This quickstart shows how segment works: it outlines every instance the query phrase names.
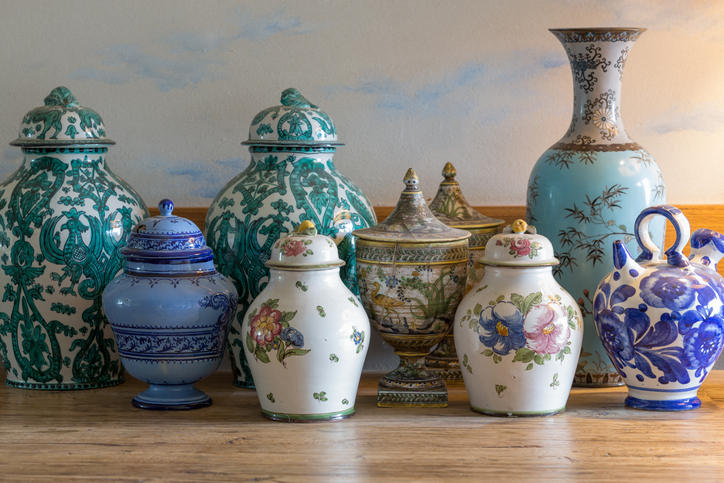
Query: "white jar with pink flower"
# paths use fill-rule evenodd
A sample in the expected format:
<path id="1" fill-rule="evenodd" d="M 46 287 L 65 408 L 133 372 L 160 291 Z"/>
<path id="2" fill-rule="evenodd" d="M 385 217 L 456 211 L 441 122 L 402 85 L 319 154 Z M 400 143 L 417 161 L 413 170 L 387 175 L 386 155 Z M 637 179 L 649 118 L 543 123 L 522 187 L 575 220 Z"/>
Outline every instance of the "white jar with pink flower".
<path id="1" fill-rule="evenodd" d="M 455 345 L 473 411 L 496 416 L 544 416 L 564 411 L 574 377 L 583 338 L 582 316 L 575 299 L 557 283 L 551 269 L 558 264 L 551 243 L 522 220 L 518 220 L 488 241 L 481 263 L 486 266 L 484 278 L 463 298 L 456 312 L 454 334 Z"/>
<path id="2" fill-rule="evenodd" d="M 250 305 L 243 319 L 240 333 L 235 336 L 244 341 L 243 349 L 256 386 L 263 416 L 273 420 L 292 422 L 326 421 L 344 419 L 353 415 L 356 395 L 368 346 L 370 326 L 365 310 L 357 298 L 345 285 L 338 274 L 345 262 L 339 258 L 337 247 L 331 238 L 318 234 L 312 221 L 303 221 L 289 236 L 279 239 L 273 246 L 270 260 L 265 263 L 270 270 L 269 284 Z"/>

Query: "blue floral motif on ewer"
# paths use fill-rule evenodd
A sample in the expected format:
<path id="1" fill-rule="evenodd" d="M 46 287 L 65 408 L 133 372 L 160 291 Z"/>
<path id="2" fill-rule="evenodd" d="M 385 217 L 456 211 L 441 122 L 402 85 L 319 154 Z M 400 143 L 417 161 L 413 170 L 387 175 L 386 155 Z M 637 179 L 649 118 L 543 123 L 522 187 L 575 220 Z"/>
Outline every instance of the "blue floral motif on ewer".
<path id="1" fill-rule="evenodd" d="M 480 314 L 478 331 L 480 340 L 485 346 L 489 347 L 497 354 L 501 356 L 507 355 L 510 352 L 521 348 L 525 345 L 526 341 L 523 328 L 524 326 L 524 318 L 522 314 L 514 304 L 510 302 L 502 302 L 492 306 L 486 307 Z"/>
<path id="2" fill-rule="evenodd" d="M 721 308 L 716 312 L 699 304 L 696 309 L 688 311 L 680 317 L 678 327 L 679 333 L 684 336 L 683 349 L 686 357 L 685 362 L 688 369 L 696 370 L 695 377 L 707 376 L 706 368 L 714 363 L 721 353 L 724 342 L 724 319 L 722 315 Z M 693 326 L 700 322 L 697 328 Z"/>
<path id="3" fill-rule="evenodd" d="M 694 301 L 696 293 L 695 288 L 699 283 L 695 277 L 683 275 L 681 270 L 674 268 L 663 268 L 656 271 L 642 280 L 640 285 L 641 297 L 646 303 L 653 307 L 660 308 L 668 308 L 669 310 L 678 311 L 684 310 L 690 307 Z"/>

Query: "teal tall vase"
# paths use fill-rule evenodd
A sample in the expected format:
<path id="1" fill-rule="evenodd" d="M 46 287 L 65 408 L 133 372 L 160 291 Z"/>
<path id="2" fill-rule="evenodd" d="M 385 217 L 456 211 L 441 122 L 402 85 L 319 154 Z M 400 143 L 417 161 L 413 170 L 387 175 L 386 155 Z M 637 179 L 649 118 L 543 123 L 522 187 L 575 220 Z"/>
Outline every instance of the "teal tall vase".
<path id="1" fill-rule="evenodd" d="M 8 385 L 21 388 L 59 390 L 86 389 L 112 386 L 123 382 L 123 369 L 113 334 L 102 309 L 101 294 L 106 286 L 125 265 L 118 249 L 123 247 L 133 226 L 148 215 L 145 204 L 132 188 L 109 170 L 106 158 L 109 147 L 115 143 L 106 137 L 103 121 L 95 111 L 81 107 L 67 88 L 57 87 L 44 99 L 44 106 L 28 111 L 21 124 L 19 138 L 10 144 L 21 147 L 24 158 L 19 169 L 0 184 L 0 285 L 3 295 L 0 304 L 0 347 Z"/>
<path id="2" fill-rule="evenodd" d="M 634 233 L 634 221 L 643 208 L 666 202 L 666 190 L 662 173 L 652 156 L 629 137 L 623 126 L 620 109 L 623 68 L 633 44 L 645 29 L 553 29 L 552 33 L 559 39 L 567 53 L 572 68 L 574 89 L 574 108 L 570 127 L 561 140 L 550 148 L 539 158 L 530 175 L 527 191 L 527 221 L 552 242 L 560 263 L 554 270 L 554 274 L 564 288 L 577 300 L 584 318 L 584 339 L 574 384 L 581 386 L 599 386 L 622 385 L 622 380 L 607 355 L 597 335 L 592 314 L 593 294 L 612 263 L 612 242 L 619 239 L 624 241 L 633 254 L 638 249 Z M 663 243 L 665 228 L 662 218 L 651 224 L 651 237 L 660 248 Z"/>
<path id="3" fill-rule="evenodd" d="M 241 331 L 242 321 L 250 304 L 269 282 L 269 270 L 265 265 L 276 242 L 306 220 L 312 221 L 322 235 L 330 236 L 337 243 L 340 257 L 346 264 L 340 268 L 340 276 L 348 288 L 357 295 L 355 240 L 351 234 L 353 230 L 370 227 L 377 223 L 371 203 L 356 185 L 336 169 L 332 159 L 338 146 L 336 128 L 328 115 L 312 104 L 295 89 L 291 88 L 282 92 L 281 105 L 265 109 L 257 114 L 251 122 L 248 141 L 241 143 L 250 147 L 251 160 L 247 169 L 229 182 L 217 195 L 208 212 L 205 225 L 206 240 L 214 253 L 214 261 L 219 272 L 233 280 L 239 295 L 237 316 L 232 324 L 227 341 L 232 367 L 234 384 L 241 387 L 254 388 L 253 379 L 242 348 L 246 341 Z"/>

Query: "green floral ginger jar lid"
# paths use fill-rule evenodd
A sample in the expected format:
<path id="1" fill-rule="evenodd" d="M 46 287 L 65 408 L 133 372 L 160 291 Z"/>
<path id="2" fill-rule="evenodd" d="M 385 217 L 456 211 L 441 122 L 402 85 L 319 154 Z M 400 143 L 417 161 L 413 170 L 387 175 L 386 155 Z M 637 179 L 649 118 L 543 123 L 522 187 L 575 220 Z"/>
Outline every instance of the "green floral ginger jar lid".
<path id="1" fill-rule="evenodd" d="M 296 88 L 288 88 L 281 93 L 281 105 L 268 108 L 261 111 L 253 118 L 249 131 L 249 139 L 241 144 L 248 145 L 266 144 L 315 145 L 327 145 L 342 146 L 337 141 L 337 133 L 334 123 L 328 115 L 309 101 Z"/>
<path id="2" fill-rule="evenodd" d="M 24 147 L 37 147 L 67 145 L 112 145 L 116 143 L 106 137 L 105 127 L 99 114 L 91 109 L 81 107 L 68 88 L 60 86 L 52 90 L 50 94 L 44 99 L 44 106 L 38 107 L 31 110 L 24 116 L 20 126 L 18 138 L 9 145 Z"/>

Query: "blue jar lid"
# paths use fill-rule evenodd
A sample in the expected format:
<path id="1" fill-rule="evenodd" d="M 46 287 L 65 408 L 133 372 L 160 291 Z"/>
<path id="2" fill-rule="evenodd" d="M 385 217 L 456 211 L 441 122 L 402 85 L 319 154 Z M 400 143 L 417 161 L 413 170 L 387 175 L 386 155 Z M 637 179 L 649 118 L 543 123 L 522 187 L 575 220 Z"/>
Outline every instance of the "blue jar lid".
<path id="1" fill-rule="evenodd" d="M 148 263 L 193 262 L 200 262 L 213 260 L 213 251 L 206 245 L 204 236 L 196 224 L 185 218 L 172 215 L 173 203 L 170 199 L 164 199 L 159 204 L 160 215 L 147 218 L 135 225 L 130 234 L 127 246 L 121 249 L 121 254 L 125 256 L 127 260 Z"/>

